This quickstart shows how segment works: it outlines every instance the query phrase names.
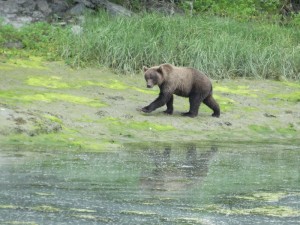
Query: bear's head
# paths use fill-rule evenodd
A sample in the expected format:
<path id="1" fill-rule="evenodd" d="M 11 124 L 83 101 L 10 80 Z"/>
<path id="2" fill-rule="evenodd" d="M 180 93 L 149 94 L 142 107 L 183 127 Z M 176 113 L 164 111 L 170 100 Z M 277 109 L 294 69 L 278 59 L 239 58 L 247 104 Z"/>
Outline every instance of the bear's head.
<path id="1" fill-rule="evenodd" d="M 147 88 L 152 88 L 156 85 L 160 86 L 165 80 L 166 77 L 170 69 L 169 67 L 172 65 L 166 64 L 162 64 L 162 65 L 149 68 L 144 66 L 143 68 L 144 74 L 145 79 L 147 84 Z"/>

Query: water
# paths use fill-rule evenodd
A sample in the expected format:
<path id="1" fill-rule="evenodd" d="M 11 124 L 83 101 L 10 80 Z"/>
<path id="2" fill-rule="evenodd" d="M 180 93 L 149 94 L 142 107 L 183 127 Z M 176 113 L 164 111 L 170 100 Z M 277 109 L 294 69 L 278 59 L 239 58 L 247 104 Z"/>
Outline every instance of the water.
<path id="1" fill-rule="evenodd" d="M 0 146 L 0 224 L 161 224 L 201 224 L 205 225 L 266 224 L 291 225 L 300 223 L 300 148 L 296 146 L 272 145 L 268 144 L 246 145 L 217 145 L 213 146 L 192 144 L 181 144 L 176 147 L 144 145 L 128 146 L 118 151 L 112 151 L 97 153 L 83 153 L 45 149 L 30 151 L 19 146 L 18 149 L 13 150 Z"/>

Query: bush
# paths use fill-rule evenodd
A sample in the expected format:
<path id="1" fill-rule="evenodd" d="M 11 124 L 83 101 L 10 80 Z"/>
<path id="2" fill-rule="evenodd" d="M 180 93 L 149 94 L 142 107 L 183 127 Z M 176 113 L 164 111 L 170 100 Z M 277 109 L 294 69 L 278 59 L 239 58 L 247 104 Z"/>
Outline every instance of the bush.
<path id="1" fill-rule="evenodd" d="M 65 32 L 62 28 L 54 26 L 44 22 L 35 23 L 31 24 L 25 26 L 20 29 L 16 29 L 10 25 L 6 25 L 2 24 L 0 26 L 0 45 L 3 46 L 7 42 L 21 42 L 26 50 L 34 52 L 34 54 L 47 56 L 51 58 L 57 58 L 58 54 L 57 53 L 58 46 L 62 43 L 60 43 Z"/>

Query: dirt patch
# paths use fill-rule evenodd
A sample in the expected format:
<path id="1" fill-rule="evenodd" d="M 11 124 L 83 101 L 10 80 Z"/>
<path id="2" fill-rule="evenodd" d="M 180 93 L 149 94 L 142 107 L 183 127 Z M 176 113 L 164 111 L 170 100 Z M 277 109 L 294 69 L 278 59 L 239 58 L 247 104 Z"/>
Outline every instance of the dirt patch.
<path id="1" fill-rule="evenodd" d="M 27 110 L 23 111 L 15 107 L 11 108 L 10 106 L 0 104 L 0 125 L 1 123 L 0 131 L 0 135 L 7 136 L 17 134 L 25 134 L 29 136 L 33 136 L 50 133 L 55 133 L 61 131 L 62 129 L 61 125 L 58 122 L 51 120 L 52 115 L 48 113 L 39 111 L 33 111 Z"/>
<path id="2" fill-rule="evenodd" d="M 0 140 L 4 143 L 8 143 L 53 144 L 98 150 L 114 147 L 118 147 L 126 143 L 139 142 L 167 142 L 174 143 L 184 141 L 230 142 L 243 141 L 260 141 L 297 143 L 299 139 L 300 119 L 300 82 L 281 82 L 265 80 L 227 80 L 213 81 L 215 96 L 221 107 L 221 118 L 211 118 L 211 110 L 201 104 L 198 118 L 184 118 L 180 114 L 187 111 L 189 106 L 188 99 L 175 96 L 174 103 L 174 114 L 170 116 L 164 114 L 165 106 L 149 114 L 140 112 L 140 108 L 147 105 L 157 97 L 158 89 L 150 90 L 146 88 L 142 74 L 127 76 L 113 73 L 105 69 L 93 68 L 74 70 L 62 64 L 44 62 L 36 58 L 31 58 L 24 62 L 19 59 L 15 62 L 9 61 L 0 63 L 1 72 L 0 95 L 0 124 Z"/>

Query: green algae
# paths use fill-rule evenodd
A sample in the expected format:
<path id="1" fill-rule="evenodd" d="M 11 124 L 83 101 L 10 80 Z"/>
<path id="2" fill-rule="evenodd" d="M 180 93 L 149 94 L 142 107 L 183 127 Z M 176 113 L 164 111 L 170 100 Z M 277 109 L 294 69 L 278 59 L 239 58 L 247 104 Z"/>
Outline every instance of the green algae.
<path id="1" fill-rule="evenodd" d="M 285 93 L 269 94 L 268 97 L 270 99 L 278 99 L 290 102 L 300 102 L 300 91 L 292 91 L 289 93 Z"/>
<path id="2" fill-rule="evenodd" d="M 158 91 L 154 89 L 148 90 L 150 89 L 142 89 L 135 87 L 129 87 L 134 90 L 145 94 L 158 95 Z"/>
<path id="3" fill-rule="evenodd" d="M 246 195 L 234 196 L 234 198 L 246 200 L 255 201 L 261 201 L 272 202 L 276 201 L 276 202 L 285 197 L 288 196 L 286 193 L 282 192 L 273 193 L 265 192 L 260 192 L 250 195 Z"/>
<path id="4" fill-rule="evenodd" d="M 250 90 L 248 86 L 236 86 L 233 88 L 228 87 L 224 86 L 220 86 L 218 85 L 214 87 L 214 91 L 215 91 L 228 94 L 232 94 L 246 96 L 254 97 L 258 97 L 258 94 L 254 93 L 259 91 L 255 90 Z"/>
<path id="5" fill-rule="evenodd" d="M 80 219 L 95 220 L 97 219 L 97 217 L 93 215 L 78 214 L 76 214 L 72 216 Z"/>
<path id="6" fill-rule="evenodd" d="M 154 212 L 148 211 L 122 211 L 119 213 L 123 214 L 128 215 L 145 216 L 157 216 L 158 214 Z"/>
<path id="7" fill-rule="evenodd" d="M 214 94 L 214 97 L 220 106 L 222 112 L 231 111 L 235 104 L 235 101 L 229 98 Z"/>
<path id="8" fill-rule="evenodd" d="M 269 126 L 257 125 L 252 124 L 254 125 L 250 125 L 247 127 L 251 130 L 261 134 L 271 134 L 269 133 L 274 132 L 274 130 L 272 130 Z"/>
<path id="9" fill-rule="evenodd" d="M 289 124 L 285 127 L 272 127 L 264 125 L 256 125 L 252 124 L 254 125 L 249 125 L 248 128 L 253 131 L 257 133 L 262 134 L 268 136 L 271 134 L 277 133 L 282 135 L 284 136 L 289 135 L 293 135 L 297 134 L 297 130 L 294 126 L 293 124 Z"/>
<path id="10" fill-rule="evenodd" d="M 59 101 L 63 101 L 71 103 L 85 105 L 93 107 L 102 107 L 106 105 L 98 100 L 85 97 L 66 94 L 47 92 L 32 94 L 24 94 L 20 91 L 0 91 L 0 97 L 9 101 L 24 102 L 31 103 L 35 101 L 40 101 L 49 103 L 52 102 Z"/>
<path id="11" fill-rule="evenodd" d="M 0 209 L 16 209 L 20 207 L 13 205 L 0 205 Z"/>
<path id="12" fill-rule="evenodd" d="M 109 223 L 113 221 L 111 218 L 107 217 L 101 217 L 88 214 L 75 214 L 71 216 L 78 219 L 89 220 L 105 223 Z"/>
<path id="13" fill-rule="evenodd" d="M 105 139 L 105 138 L 100 140 L 96 140 L 88 138 L 83 138 L 79 136 L 78 137 L 74 137 L 70 136 L 69 138 L 65 139 L 65 143 L 66 142 L 69 144 L 67 145 L 76 149 L 85 149 L 91 152 L 95 152 L 102 151 L 106 149 L 112 149 L 118 146 L 119 146 L 119 144 L 112 140 Z"/>
<path id="14" fill-rule="evenodd" d="M 210 224 L 209 221 L 204 220 L 202 219 L 196 218 L 180 217 L 182 218 L 177 218 L 173 221 L 176 223 L 185 224 L 199 224 L 201 225 Z"/>
<path id="15" fill-rule="evenodd" d="M 83 213 L 96 213 L 97 211 L 96 210 L 86 209 L 72 208 L 69 210 L 71 211 Z"/>
<path id="16" fill-rule="evenodd" d="M 283 206 L 263 206 L 265 207 L 260 207 L 244 210 L 242 210 L 243 215 L 260 215 L 278 217 L 296 217 L 300 216 L 300 211 L 298 210 L 293 209 L 289 207 Z M 240 212 L 239 209 L 238 212 Z"/>
<path id="17" fill-rule="evenodd" d="M 122 91 L 123 90 L 132 90 L 146 94 L 157 95 L 157 91 L 153 90 L 143 89 L 128 85 L 116 79 L 109 79 L 109 81 L 105 82 L 86 81 L 66 82 L 62 81 L 62 77 L 56 76 L 45 77 L 41 76 L 31 76 L 26 80 L 26 84 L 30 86 L 43 87 L 49 88 L 52 89 L 62 89 L 75 88 L 79 88 L 89 86 L 97 86 L 109 89 Z"/>
<path id="18" fill-rule="evenodd" d="M 69 128 L 64 128 L 64 132 L 57 133 L 53 133 L 41 134 L 35 136 L 31 136 L 24 134 L 17 134 L 8 136 L 5 142 L 11 145 L 18 145 L 20 144 L 26 146 L 49 146 L 56 147 L 56 149 L 64 149 L 76 151 L 80 151 L 84 148 L 86 152 L 97 152 L 102 151 L 106 149 L 114 149 L 120 147 L 120 143 L 114 143 L 116 142 L 106 138 L 101 138 L 100 140 L 91 138 L 92 137 L 87 137 L 83 135 L 78 131 L 74 130 L 72 132 Z"/>
<path id="19" fill-rule="evenodd" d="M 60 209 L 49 205 L 39 205 L 41 206 L 30 207 L 29 209 L 33 211 L 43 212 L 48 213 L 57 213 L 61 211 Z"/>
<path id="20" fill-rule="evenodd" d="M 297 130 L 293 124 L 291 123 L 289 123 L 287 127 L 281 127 L 276 129 L 276 131 L 282 134 L 294 134 L 298 131 Z"/>
<path id="21" fill-rule="evenodd" d="M 14 70 L 14 67 L 11 66 L 3 63 L 0 63 L 0 70 L 3 71 L 9 71 Z"/>
<path id="22" fill-rule="evenodd" d="M 76 104 L 81 104 L 93 107 L 101 107 L 105 105 L 105 104 L 93 99 L 72 95 L 56 93 L 38 93 L 40 94 L 28 95 L 24 95 L 20 97 L 25 101 L 31 102 L 36 101 L 52 102 L 55 101 L 64 101 Z"/>
<path id="23" fill-rule="evenodd" d="M 33 222 L 29 222 L 25 221 L 27 222 L 23 221 L 6 221 L 1 224 L 12 225 L 38 225 L 38 223 Z"/>
<path id="24" fill-rule="evenodd" d="M 51 121 L 62 125 L 63 123 L 63 121 L 59 118 L 55 116 L 48 114 L 44 114 L 43 117 L 50 120 Z"/>
<path id="25" fill-rule="evenodd" d="M 54 196 L 56 195 L 52 193 L 36 192 L 35 192 L 35 195 L 47 197 Z"/>
<path id="26" fill-rule="evenodd" d="M 105 82 L 88 81 L 80 82 L 78 85 L 78 87 L 87 86 L 97 86 L 109 89 L 118 90 L 125 90 L 130 88 L 129 86 L 122 82 L 116 79 L 110 79 L 109 81 Z"/>
<path id="27" fill-rule="evenodd" d="M 175 129 L 173 126 L 169 125 L 165 125 L 157 124 L 146 121 L 138 121 L 130 120 L 132 121 L 125 120 L 127 121 L 122 121 L 118 118 L 111 117 L 107 117 L 102 120 L 112 125 L 117 126 L 119 129 L 123 127 L 124 129 L 127 128 L 125 129 L 141 130 L 166 131 L 170 131 Z"/>
<path id="28" fill-rule="evenodd" d="M 62 78 L 57 76 L 45 77 L 47 78 L 40 76 L 36 77 L 31 77 L 27 79 L 26 83 L 31 86 L 46 87 L 46 88 L 57 89 L 69 88 L 71 87 L 68 83 L 64 82 L 61 81 Z"/>
<path id="29" fill-rule="evenodd" d="M 293 82 L 287 81 L 283 81 L 282 84 L 292 87 L 296 88 L 300 88 L 300 83 L 295 81 Z"/>
<path id="30" fill-rule="evenodd" d="M 8 66 L 12 66 L 20 68 L 20 67 L 23 68 L 38 69 L 42 70 L 49 69 L 43 65 L 44 60 L 43 59 L 42 57 L 30 56 L 26 58 L 17 58 L 15 57 L 7 60 L 6 63 Z"/>
<path id="31" fill-rule="evenodd" d="M 209 205 L 205 207 L 201 208 L 194 208 L 190 210 L 192 211 L 207 212 L 212 213 L 216 213 L 228 215 L 253 215 L 268 216 L 284 218 L 287 217 L 296 217 L 300 216 L 300 210 L 298 210 L 285 206 L 264 206 L 249 208 L 235 208 L 233 207 L 229 208 L 222 206 L 224 205 L 220 205 L 214 204 L 216 205 Z"/>
<path id="32" fill-rule="evenodd" d="M 110 81 L 106 83 L 102 82 L 93 82 L 89 81 L 85 84 L 96 86 L 100 86 L 106 88 L 117 90 L 123 90 L 128 89 L 128 85 L 127 85 L 120 81 L 115 79 L 111 79 Z"/>
<path id="33" fill-rule="evenodd" d="M 243 110 L 247 112 L 255 112 L 259 110 L 257 107 L 247 106 L 242 107 Z"/>
<path id="34" fill-rule="evenodd" d="M 86 81 L 79 84 L 79 88 L 81 86 L 98 86 L 110 89 L 117 90 L 131 90 L 129 89 L 136 91 L 146 94 L 157 95 L 157 91 L 152 89 L 151 90 L 147 89 L 143 89 L 128 85 L 118 80 L 114 79 L 111 79 L 107 82 L 102 82 Z"/>

